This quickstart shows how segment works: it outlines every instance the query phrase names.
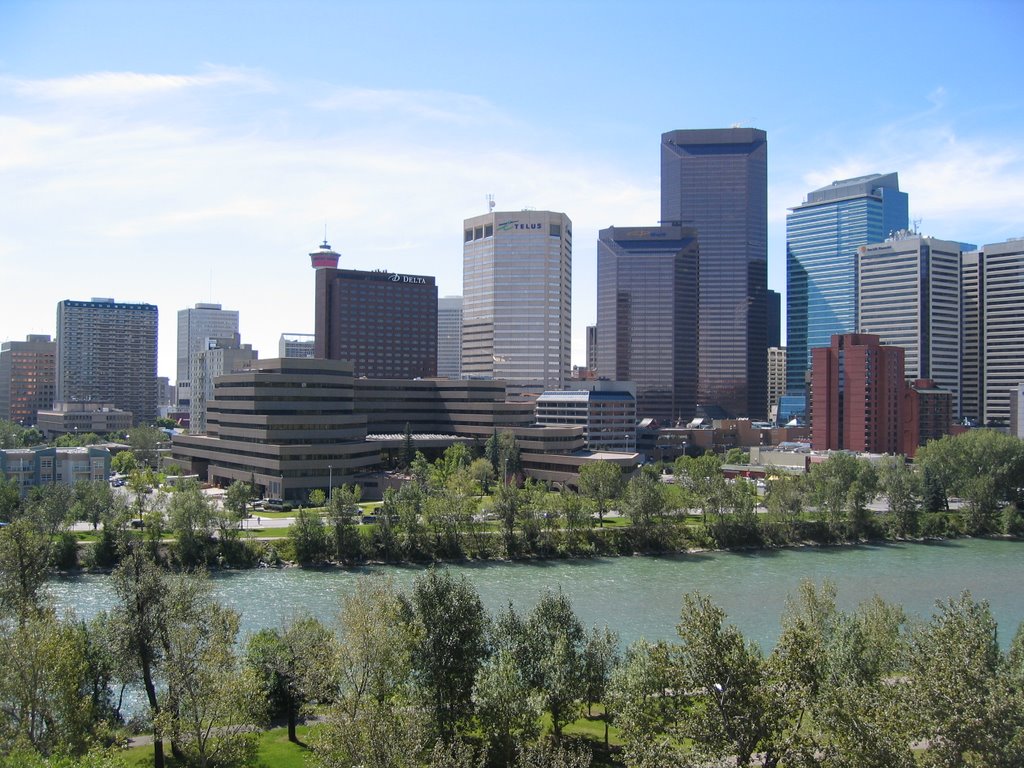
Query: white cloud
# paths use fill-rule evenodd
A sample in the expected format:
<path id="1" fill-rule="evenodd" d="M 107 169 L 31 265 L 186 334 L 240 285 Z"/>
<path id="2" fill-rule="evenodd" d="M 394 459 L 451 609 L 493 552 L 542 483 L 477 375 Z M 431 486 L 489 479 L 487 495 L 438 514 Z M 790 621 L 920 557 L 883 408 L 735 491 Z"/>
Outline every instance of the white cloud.
<path id="1" fill-rule="evenodd" d="M 204 74 L 190 75 L 151 74 L 132 72 L 99 72 L 64 78 L 34 79 L 1 78 L 0 85 L 22 98 L 46 101 L 134 99 L 145 96 L 157 96 L 193 89 L 227 85 L 236 86 L 242 85 L 263 90 L 270 88 L 268 81 L 249 71 L 235 68 L 212 67 Z"/>
<path id="2" fill-rule="evenodd" d="M 312 105 L 315 109 L 328 111 L 383 114 L 392 119 L 399 114 L 422 120 L 466 125 L 497 121 L 508 122 L 507 118 L 490 101 L 477 96 L 440 91 L 421 91 L 357 88 L 336 88 L 328 96 L 313 100 Z"/>

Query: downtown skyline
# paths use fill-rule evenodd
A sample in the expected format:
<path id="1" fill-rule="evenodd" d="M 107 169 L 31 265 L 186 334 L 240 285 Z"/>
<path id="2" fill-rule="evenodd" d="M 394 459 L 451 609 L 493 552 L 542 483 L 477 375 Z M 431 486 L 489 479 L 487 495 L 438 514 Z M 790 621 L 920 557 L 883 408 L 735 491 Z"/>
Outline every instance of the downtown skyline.
<path id="1" fill-rule="evenodd" d="M 842 8 L 800 3 L 768 7 L 739 2 L 692 10 L 686 21 L 707 31 L 684 44 L 662 23 L 672 5 L 643 2 L 626 14 L 613 4 L 520 4 L 511 15 L 480 15 L 478 6 L 448 2 L 426 9 L 396 1 L 379 10 L 350 4 L 300 3 L 286 10 L 271 4 L 238 4 L 156 3 L 144 8 L 114 3 L 11 2 L 0 7 L 0 252 L 3 284 L 19 288 L 0 307 L 1 340 L 54 333 L 57 302 L 102 296 L 160 306 L 159 374 L 175 379 L 176 312 L 204 301 L 239 310 L 242 341 L 262 350 L 274 350 L 281 332 L 313 332 L 314 282 L 307 255 L 324 235 L 341 254 L 340 267 L 435 275 L 440 296 L 462 293 L 462 220 L 487 212 L 487 193 L 501 210 L 560 210 L 573 219 L 573 364 L 585 363 L 585 327 L 596 320 L 596 254 L 599 229 L 657 223 L 659 216 L 659 141 L 667 130 L 742 126 L 766 130 L 768 141 L 768 283 L 785 296 L 785 215 L 814 188 L 867 173 L 897 171 L 923 235 L 982 244 L 1024 234 L 1024 101 L 1014 84 L 1020 69 L 1009 43 L 1024 23 L 1024 12 L 1013 2 L 865 5 L 863 17 L 849 17 Z M 963 56 L 890 58 L 869 50 L 883 33 L 962 44 Z M 594 41 L 621 42 L 608 62 Z M 987 55 L 971 58 L 967 44 L 985 39 Z"/>

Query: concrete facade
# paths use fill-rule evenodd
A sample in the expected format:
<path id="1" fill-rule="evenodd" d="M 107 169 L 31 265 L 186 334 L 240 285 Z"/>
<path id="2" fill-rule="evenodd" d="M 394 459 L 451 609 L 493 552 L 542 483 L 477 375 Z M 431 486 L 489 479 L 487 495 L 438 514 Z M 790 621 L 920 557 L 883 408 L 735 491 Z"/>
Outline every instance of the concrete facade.
<path id="1" fill-rule="evenodd" d="M 191 401 L 192 376 L 196 365 L 196 357 L 206 349 L 207 338 L 229 338 L 239 333 L 239 312 L 234 310 L 224 310 L 220 304 L 208 303 L 198 303 L 192 308 L 179 310 L 177 317 L 177 373 L 176 386 L 177 404 L 179 408 L 187 409 Z"/>
<path id="2" fill-rule="evenodd" d="M 35 426 L 39 411 L 51 409 L 56 396 L 56 363 L 57 345 L 49 335 L 30 335 L 23 341 L 8 341 L 0 345 L 0 418 L 12 421 L 24 426 Z"/>

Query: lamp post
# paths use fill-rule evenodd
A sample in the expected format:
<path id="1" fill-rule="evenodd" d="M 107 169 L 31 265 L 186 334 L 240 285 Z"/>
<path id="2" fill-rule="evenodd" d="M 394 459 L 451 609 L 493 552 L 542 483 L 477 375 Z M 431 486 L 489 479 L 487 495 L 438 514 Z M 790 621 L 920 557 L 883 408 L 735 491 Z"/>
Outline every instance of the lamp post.
<path id="1" fill-rule="evenodd" d="M 332 502 L 333 496 L 333 469 L 332 465 L 329 465 L 329 483 L 328 500 Z"/>

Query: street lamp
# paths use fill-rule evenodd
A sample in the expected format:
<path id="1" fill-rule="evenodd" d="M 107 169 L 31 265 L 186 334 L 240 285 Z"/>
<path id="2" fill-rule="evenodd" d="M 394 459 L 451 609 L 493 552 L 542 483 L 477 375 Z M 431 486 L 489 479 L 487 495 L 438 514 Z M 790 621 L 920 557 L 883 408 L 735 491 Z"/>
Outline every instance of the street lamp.
<path id="1" fill-rule="evenodd" d="M 333 500 L 333 469 L 332 465 L 329 465 L 329 485 L 328 500 L 331 501 Z"/>

